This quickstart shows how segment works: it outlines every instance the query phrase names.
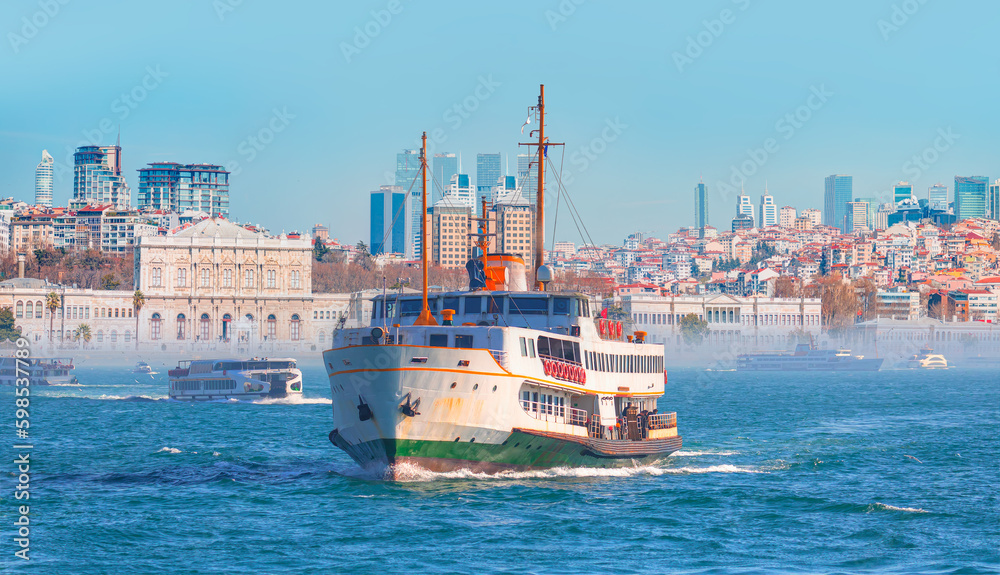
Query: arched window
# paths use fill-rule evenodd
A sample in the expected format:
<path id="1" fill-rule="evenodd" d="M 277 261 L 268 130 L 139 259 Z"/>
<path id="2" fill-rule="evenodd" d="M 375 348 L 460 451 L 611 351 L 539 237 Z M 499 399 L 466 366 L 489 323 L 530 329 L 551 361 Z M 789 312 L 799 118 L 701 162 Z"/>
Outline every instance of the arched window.
<path id="1" fill-rule="evenodd" d="M 177 287 L 186 287 L 187 281 L 187 268 L 178 268 L 177 279 Z"/>
<path id="2" fill-rule="evenodd" d="M 128 343 L 129 342 L 131 341 L 131 332 L 127 329 L 124 333 L 124 342 Z"/>
<path id="3" fill-rule="evenodd" d="M 325 344 L 325 332 L 321 330 L 321 331 L 318 332 L 317 337 L 317 343 L 321 345 Z"/>
<path id="4" fill-rule="evenodd" d="M 231 338 L 231 327 L 232 317 L 229 313 L 223 314 L 222 323 L 222 339 L 225 341 L 229 341 Z"/>
<path id="5" fill-rule="evenodd" d="M 15 317 L 18 318 L 22 318 L 24 314 L 24 306 L 23 301 L 18 300 L 16 303 L 15 310 L 16 308 Z"/>
<path id="6" fill-rule="evenodd" d="M 273 314 L 269 314 L 267 318 L 267 337 L 273 340 L 276 338 L 276 316 Z"/>
<path id="7" fill-rule="evenodd" d="M 117 318 L 119 317 L 119 308 L 115 308 L 114 311 L 114 317 Z"/>
<path id="8" fill-rule="evenodd" d="M 32 318 L 33 316 L 33 302 L 29 300 L 26 304 L 26 317 L 28 318 Z"/>
<path id="9" fill-rule="evenodd" d="M 104 340 L 104 334 L 103 330 L 99 330 L 96 335 L 96 341 L 101 344 Z"/>
<path id="10" fill-rule="evenodd" d="M 151 317 L 151 340 L 159 340 L 161 336 L 161 317 L 159 313 L 153 313 Z M 114 338 L 114 332 L 112 332 L 112 338 Z"/>
<path id="11" fill-rule="evenodd" d="M 181 340 L 185 339 L 185 335 L 186 321 L 185 315 L 181 313 L 177 315 L 177 339 Z"/>
<path id="12" fill-rule="evenodd" d="M 211 333 L 210 326 L 210 316 L 206 313 L 201 314 L 201 332 L 200 339 L 203 341 L 209 341 Z"/>
<path id="13" fill-rule="evenodd" d="M 290 337 L 292 341 L 298 341 L 300 338 L 300 319 L 297 313 L 291 316 L 290 331 Z"/>
<path id="14" fill-rule="evenodd" d="M 113 343 L 117 342 L 117 338 L 118 334 L 116 330 L 112 330 L 110 334 L 110 339 L 111 343 Z"/>
<path id="15" fill-rule="evenodd" d="M 254 318 L 255 317 L 251 314 L 249 313 L 245 315 L 245 319 L 250 322 L 253 322 Z"/>
<path id="16" fill-rule="evenodd" d="M 42 301 L 38 300 L 40 301 L 36 301 L 35 308 L 36 309 L 35 316 L 38 320 L 39 319 L 43 318 L 43 313 L 44 309 L 43 306 Z"/>

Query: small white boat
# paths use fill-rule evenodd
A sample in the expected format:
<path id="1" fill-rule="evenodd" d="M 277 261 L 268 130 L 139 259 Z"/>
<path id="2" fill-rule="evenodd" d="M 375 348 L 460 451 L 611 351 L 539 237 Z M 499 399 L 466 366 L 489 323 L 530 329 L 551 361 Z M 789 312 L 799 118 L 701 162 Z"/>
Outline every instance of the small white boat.
<path id="1" fill-rule="evenodd" d="M 133 369 L 133 373 L 149 374 L 153 373 L 152 368 L 148 363 L 142 361 L 138 361 Z"/>
<path id="2" fill-rule="evenodd" d="M 252 400 L 264 398 L 285 398 L 291 396 L 302 396 L 302 373 L 296 366 L 296 360 L 291 358 L 254 358 L 246 360 L 189 360 L 179 362 L 177 368 L 169 370 L 169 398 L 188 401 L 201 401 L 227 399 Z"/>
<path id="3" fill-rule="evenodd" d="M 925 346 L 909 360 L 908 367 L 915 369 L 948 369 L 948 364 L 946 358 L 941 354 L 934 354 L 933 349 Z"/>

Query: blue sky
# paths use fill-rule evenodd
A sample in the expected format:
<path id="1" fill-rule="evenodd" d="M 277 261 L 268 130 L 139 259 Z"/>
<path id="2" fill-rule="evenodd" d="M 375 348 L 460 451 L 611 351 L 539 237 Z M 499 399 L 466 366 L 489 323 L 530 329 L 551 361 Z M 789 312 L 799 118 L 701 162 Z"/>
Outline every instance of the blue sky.
<path id="1" fill-rule="evenodd" d="M 120 123 L 126 177 L 136 196 L 137 169 L 152 161 L 205 162 L 232 165 L 231 207 L 234 218 L 258 222 L 275 231 L 307 230 L 315 222 L 331 225 L 331 235 L 349 243 L 368 237 L 368 192 L 387 182 L 397 150 L 415 146 L 422 130 L 439 135 L 432 151 L 462 153 L 464 171 L 474 175 L 477 152 L 518 153 L 519 129 L 541 83 L 546 83 L 549 136 L 567 144 L 563 161 L 569 191 L 595 241 L 618 243 L 631 230 L 665 234 L 693 221 L 693 187 L 702 178 L 710 186 L 712 224 L 727 228 L 735 210 L 731 182 L 742 180 L 756 204 L 766 184 L 779 205 L 822 208 L 823 177 L 837 172 L 854 175 L 855 196 L 880 197 L 898 180 L 909 180 L 920 195 L 938 180 L 952 187 L 955 174 L 1000 178 L 1000 51 L 996 42 L 1000 3 L 994 1 L 878 0 L 827 2 L 733 0 L 612 3 L 589 0 L 478 3 L 437 1 L 275 2 L 252 0 L 149 1 L 7 0 L 0 7 L 0 108 L 0 194 L 32 201 L 34 170 L 44 147 L 64 164 L 75 146 L 91 141 L 112 144 Z M 71 194 L 72 174 L 56 178 L 55 201 L 64 205 Z M 575 227 L 562 217 L 557 238 L 580 242 Z"/>

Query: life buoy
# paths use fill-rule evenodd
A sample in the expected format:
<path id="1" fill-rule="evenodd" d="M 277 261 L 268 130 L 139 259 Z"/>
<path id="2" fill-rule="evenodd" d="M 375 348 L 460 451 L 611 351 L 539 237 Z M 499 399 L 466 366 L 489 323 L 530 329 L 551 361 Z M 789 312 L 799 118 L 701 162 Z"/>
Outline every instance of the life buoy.
<path id="1" fill-rule="evenodd" d="M 601 318 L 598 321 L 598 327 L 600 336 L 605 337 L 607 330 L 607 324 L 605 319 Z"/>
<path id="2" fill-rule="evenodd" d="M 561 363 L 557 363 L 557 377 L 560 379 L 566 379 L 566 365 Z"/>
<path id="3" fill-rule="evenodd" d="M 581 371 L 581 376 L 580 383 L 582 384 L 586 384 L 586 370 L 584 369 L 582 370 Z"/>
<path id="4" fill-rule="evenodd" d="M 664 385 L 666 385 L 668 381 L 668 377 L 667 370 L 664 370 Z"/>
<path id="5" fill-rule="evenodd" d="M 576 370 L 575 377 L 575 381 L 578 383 L 582 382 L 584 370 L 582 367 L 577 367 Z"/>

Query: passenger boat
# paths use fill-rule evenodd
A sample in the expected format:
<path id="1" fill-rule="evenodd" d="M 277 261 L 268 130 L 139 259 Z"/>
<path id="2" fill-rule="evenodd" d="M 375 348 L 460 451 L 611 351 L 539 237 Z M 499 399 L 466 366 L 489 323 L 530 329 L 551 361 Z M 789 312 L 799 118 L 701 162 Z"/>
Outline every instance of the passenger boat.
<path id="1" fill-rule="evenodd" d="M 138 361 L 133 369 L 133 373 L 150 374 L 152 373 L 152 367 L 147 363 L 142 361 Z"/>
<path id="2" fill-rule="evenodd" d="M 755 352 L 737 355 L 737 371 L 878 371 L 884 360 L 880 358 L 866 358 L 862 355 L 852 355 L 850 350 L 817 349 L 810 344 L 802 343 L 797 345 L 794 351 Z"/>
<path id="3" fill-rule="evenodd" d="M 78 383 L 77 378 L 71 373 L 74 369 L 73 358 L 33 358 L 20 359 L 12 357 L 0 357 L 0 385 L 15 385 L 16 379 L 28 377 L 30 384 L 35 386 L 54 385 L 73 385 Z"/>
<path id="4" fill-rule="evenodd" d="M 187 360 L 179 362 L 177 368 L 169 370 L 169 398 L 188 401 L 229 399 L 252 400 L 264 398 L 283 398 L 302 395 L 302 375 L 293 358 L 253 358 L 246 360 Z"/>
<path id="5" fill-rule="evenodd" d="M 908 367 L 918 369 L 948 369 L 948 363 L 945 357 L 941 354 L 934 354 L 932 348 L 925 346 L 908 361 Z"/>
<path id="6" fill-rule="evenodd" d="M 552 272 L 543 262 L 544 193 L 538 191 L 535 291 L 528 291 L 524 260 L 516 255 L 487 254 L 487 222 L 479 219 L 480 256 L 469 261 L 470 290 L 427 295 L 427 250 L 423 250 L 423 292 L 421 296 L 385 294 L 372 298 L 371 326 L 338 331 L 333 348 L 323 353 L 333 400 L 333 426 L 329 440 L 363 466 L 393 480 L 407 474 L 407 464 L 438 472 L 465 470 L 484 473 L 558 467 L 614 467 L 650 463 L 682 448 L 674 413 L 657 412 L 666 382 L 663 344 L 647 343 L 644 331 L 628 335 L 622 322 L 604 317 L 584 293 L 545 291 Z M 544 145 L 544 90 L 536 108 L 540 150 Z M 426 133 L 420 155 L 426 204 Z M 539 165 L 539 189 L 543 191 L 544 165 Z"/>

